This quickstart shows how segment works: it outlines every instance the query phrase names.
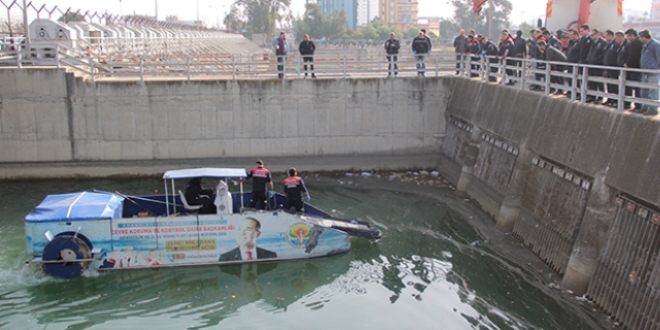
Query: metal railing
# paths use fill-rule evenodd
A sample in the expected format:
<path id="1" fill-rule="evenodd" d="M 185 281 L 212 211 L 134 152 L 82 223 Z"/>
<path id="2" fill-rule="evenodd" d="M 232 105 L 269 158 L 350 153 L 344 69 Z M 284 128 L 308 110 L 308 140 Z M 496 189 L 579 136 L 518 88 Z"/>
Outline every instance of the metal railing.
<path id="1" fill-rule="evenodd" d="M 625 106 L 632 103 L 653 109 L 660 106 L 658 99 L 660 70 L 653 71 L 615 67 L 597 66 L 516 58 L 501 59 L 496 57 L 461 55 L 457 61 L 455 53 L 434 53 L 420 57 L 410 53 L 397 54 L 395 62 L 396 66 L 389 66 L 389 58 L 383 54 L 354 52 L 346 53 L 321 52 L 313 57 L 313 62 L 304 62 L 305 56 L 296 54 L 283 57 L 283 62 L 279 64 L 277 56 L 266 54 L 240 55 L 222 55 L 200 54 L 196 56 L 162 57 L 144 57 L 137 59 L 111 59 L 57 46 L 36 52 L 33 48 L 30 57 L 20 44 L 14 43 L 12 47 L 4 47 L 0 52 L 0 65 L 8 66 L 47 65 L 66 68 L 92 81 L 117 78 L 145 80 L 150 79 L 260 79 L 277 78 L 280 74 L 284 80 L 305 78 L 305 65 L 312 66 L 316 76 L 338 78 L 402 76 L 407 77 L 419 76 L 422 71 L 424 76 L 437 76 L 455 73 L 462 76 L 503 85 L 509 84 L 520 90 L 536 90 L 548 96 L 553 90 L 564 92 L 571 100 L 586 103 L 598 98 L 607 99 L 620 111 L 625 110 Z M 311 66 L 307 72 L 312 73 Z"/>
<path id="2" fill-rule="evenodd" d="M 590 65 L 581 65 L 563 62 L 550 62 L 519 58 L 511 58 L 503 59 L 492 56 L 481 56 L 461 55 L 459 74 L 466 76 L 504 85 L 513 83 L 512 88 L 537 90 L 547 96 L 553 91 L 565 91 L 567 96 L 573 101 L 588 103 L 593 100 L 608 98 L 619 112 L 625 110 L 626 106 L 633 103 L 653 109 L 657 109 L 660 105 L 658 101 L 660 70 L 648 70 L 606 66 Z"/>

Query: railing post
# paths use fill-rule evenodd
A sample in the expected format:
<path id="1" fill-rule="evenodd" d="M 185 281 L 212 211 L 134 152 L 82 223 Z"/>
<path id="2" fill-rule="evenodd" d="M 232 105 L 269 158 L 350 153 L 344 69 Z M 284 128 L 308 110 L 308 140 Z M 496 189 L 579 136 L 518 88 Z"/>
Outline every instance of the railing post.
<path id="1" fill-rule="evenodd" d="M 578 73 L 579 70 L 578 65 L 573 65 L 572 68 L 572 75 L 571 80 L 572 78 L 571 95 L 571 101 L 575 101 L 577 99 L 577 95 Z"/>
<path id="2" fill-rule="evenodd" d="M 296 69 L 297 67 L 296 73 L 297 71 L 297 78 L 300 79 L 300 69 L 301 67 L 300 58 L 305 56 L 306 55 L 301 55 L 299 57 L 298 55 L 296 62 L 297 62 Z M 303 61 L 304 63 L 304 58 Z"/>
<path id="3" fill-rule="evenodd" d="M 617 111 L 622 112 L 620 111 L 624 111 L 624 106 L 625 100 L 624 102 L 626 84 L 626 80 L 625 78 L 626 72 L 622 67 L 619 71 L 619 75 L 618 79 L 619 87 L 617 101 Z"/>
<path id="4" fill-rule="evenodd" d="M 436 54 L 435 59 L 435 76 L 438 77 L 439 75 L 439 57 L 437 56 L 440 56 Z"/>
<path id="5" fill-rule="evenodd" d="M 343 56 L 343 78 L 346 79 L 347 75 L 347 59 L 345 53 Z"/>
<path id="6" fill-rule="evenodd" d="M 235 56 L 236 55 L 232 54 L 232 64 L 231 68 L 232 72 L 232 80 L 236 80 L 236 73 L 235 60 Z"/>
<path id="7" fill-rule="evenodd" d="M 490 82 L 490 66 L 491 64 L 489 58 L 486 56 L 484 56 L 484 64 L 486 65 L 482 66 L 486 69 L 484 70 L 485 76 L 485 82 Z"/>
<path id="8" fill-rule="evenodd" d="M 544 95 L 548 96 L 549 95 L 551 86 L 550 87 L 551 81 L 551 64 L 546 62 L 545 76 L 545 80 L 544 84 L 545 86 Z"/>
<path id="9" fill-rule="evenodd" d="M 586 94 L 587 90 L 588 74 L 587 72 L 589 68 L 583 67 L 583 71 L 581 79 L 582 83 L 581 88 L 581 96 L 580 103 L 585 105 L 587 96 Z"/>
<path id="10" fill-rule="evenodd" d="M 191 61 L 190 57 L 187 57 L 187 80 L 190 81 L 191 79 Z"/>
<path id="11" fill-rule="evenodd" d="M 506 61 L 504 57 L 503 56 L 500 60 L 500 68 L 501 72 L 500 76 L 501 76 L 499 84 L 503 86 L 506 82 Z"/>
<path id="12" fill-rule="evenodd" d="M 144 73 L 143 60 L 144 59 L 140 58 L 139 66 L 140 80 L 142 83 L 144 80 Z"/>
<path id="13" fill-rule="evenodd" d="M 287 64 L 287 56 L 285 55 L 283 56 L 282 57 L 282 69 L 283 67 L 282 74 L 282 79 L 286 79 L 286 71 L 287 67 L 286 62 Z"/>
<path id="14" fill-rule="evenodd" d="M 90 61 L 90 76 L 91 82 L 95 82 L 95 74 L 94 61 Z"/>
<path id="15" fill-rule="evenodd" d="M 21 49 L 21 45 L 19 43 L 16 47 L 15 45 L 16 49 L 17 67 L 20 68 L 22 68 L 22 64 L 21 53 L 22 53 Z"/>
<path id="16" fill-rule="evenodd" d="M 59 69 L 61 68 L 60 59 L 60 48 L 59 44 L 56 45 L 55 54 L 55 60 L 57 69 Z"/>
<path id="17" fill-rule="evenodd" d="M 522 61 L 520 78 L 520 84 L 519 88 L 520 90 L 524 90 L 526 86 L 526 82 L 527 66 L 527 62 L 520 60 Z"/>

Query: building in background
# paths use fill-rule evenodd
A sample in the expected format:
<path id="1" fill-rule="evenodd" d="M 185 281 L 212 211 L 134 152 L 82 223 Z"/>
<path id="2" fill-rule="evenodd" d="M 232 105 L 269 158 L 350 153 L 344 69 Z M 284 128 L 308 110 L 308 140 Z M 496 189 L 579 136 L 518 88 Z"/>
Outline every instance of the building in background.
<path id="1" fill-rule="evenodd" d="M 442 18 L 440 17 L 418 17 L 416 27 L 419 27 L 421 29 L 426 29 L 427 33 L 428 34 L 432 33 L 436 36 L 440 36 L 440 22 Z"/>
<path id="2" fill-rule="evenodd" d="M 357 26 L 359 27 L 368 25 L 373 19 L 379 15 L 378 6 L 378 0 L 357 0 Z"/>
<path id="3" fill-rule="evenodd" d="M 357 26 L 357 0 L 317 0 L 321 10 L 321 13 L 325 16 L 344 10 L 346 14 L 348 22 L 348 28 L 355 30 Z"/>
<path id="4" fill-rule="evenodd" d="M 418 4 L 416 0 L 380 0 L 379 7 L 380 17 L 382 17 L 385 25 L 398 28 L 400 31 L 405 32 L 416 25 L 418 20 Z"/>
<path id="5" fill-rule="evenodd" d="M 652 0 L 652 6 L 651 10 L 650 19 L 652 21 L 660 21 L 660 0 Z"/>

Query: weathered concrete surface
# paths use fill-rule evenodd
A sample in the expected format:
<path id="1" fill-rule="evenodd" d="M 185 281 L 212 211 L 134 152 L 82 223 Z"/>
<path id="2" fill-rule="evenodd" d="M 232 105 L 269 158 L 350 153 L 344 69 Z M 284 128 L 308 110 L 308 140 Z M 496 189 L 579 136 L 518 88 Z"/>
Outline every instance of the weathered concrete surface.
<path id="1" fill-rule="evenodd" d="M 660 178 L 657 174 L 660 169 L 660 120 L 652 118 L 615 112 L 606 108 L 575 103 L 563 98 L 543 97 L 535 93 L 457 78 L 453 96 L 447 111 L 449 115 L 471 124 L 484 132 L 511 142 L 520 147 L 523 156 L 518 161 L 528 162 L 533 157 L 543 157 L 590 178 L 593 184 L 589 191 L 588 202 L 563 281 L 565 287 L 579 293 L 585 292 L 595 270 L 600 252 L 605 244 L 613 216 L 613 199 L 618 193 L 633 196 L 657 208 L 660 204 Z M 498 226 L 504 230 L 511 230 L 519 205 L 520 197 L 526 184 L 525 173 L 530 166 L 526 164 L 516 164 L 510 185 L 497 216 Z M 493 209 L 493 199 L 475 193 L 472 197 L 481 203 L 482 198 Z M 468 97 L 456 97 L 460 94 Z"/>
<path id="2" fill-rule="evenodd" d="M 535 154 L 540 155 L 592 177 L 597 173 L 604 173 L 604 183 L 620 191 L 624 191 L 655 205 L 660 205 L 660 178 L 657 174 L 660 170 L 660 121 L 652 118 L 615 112 L 608 108 L 579 104 L 564 98 L 541 97 L 538 93 L 523 91 L 461 78 L 456 78 L 455 94 L 470 96 L 462 97 L 453 96 L 447 110 L 449 114 L 473 124 L 487 132 L 491 132 L 507 140 L 514 141 Z"/>
<path id="3" fill-rule="evenodd" d="M 447 77 L 422 79 L 412 78 L 398 79 L 214 81 L 106 82 L 90 83 L 55 69 L 1 69 L 0 74 L 0 97 L 4 98 L 0 115 L 3 150 L 11 150 L 0 155 L 0 162 L 99 161 L 169 159 L 197 159 L 222 157 L 311 156 L 373 154 L 406 154 L 440 150 L 445 128 L 445 111 L 454 80 Z"/>
<path id="4" fill-rule="evenodd" d="M 66 78 L 62 70 L 40 70 L 0 69 L 0 162 L 51 161 L 64 161 L 71 160 L 71 151 L 70 128 L 68 117 L 69 109 L 67 105 L 67 87 Z"/>

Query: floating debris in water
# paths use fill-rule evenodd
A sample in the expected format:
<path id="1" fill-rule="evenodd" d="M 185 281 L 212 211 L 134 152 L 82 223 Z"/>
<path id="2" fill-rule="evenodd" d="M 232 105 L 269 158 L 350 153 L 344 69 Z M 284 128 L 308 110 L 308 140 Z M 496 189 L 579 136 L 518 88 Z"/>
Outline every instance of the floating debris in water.
<path id="1" fill-rule="evenodd" d="M 433 172 L 432 170 L 431 174 L 430 172 L 431 176 L 435 177 L 439 176 L 439 172 L 434 170 Z"/>
<path id="2" fill-rule="evenodd" d="M 366 177 L 371 177 L 372 175 L 372 173 L 367 172 L 363 172 L 362 171 L 361 176 Z"/>
<path id="3" fill-rule="evenodd" d="M 478 246 L 480 244 L 479 240 L 476 240 L 472 242 L 471 245 L 472 246 Z"/>

